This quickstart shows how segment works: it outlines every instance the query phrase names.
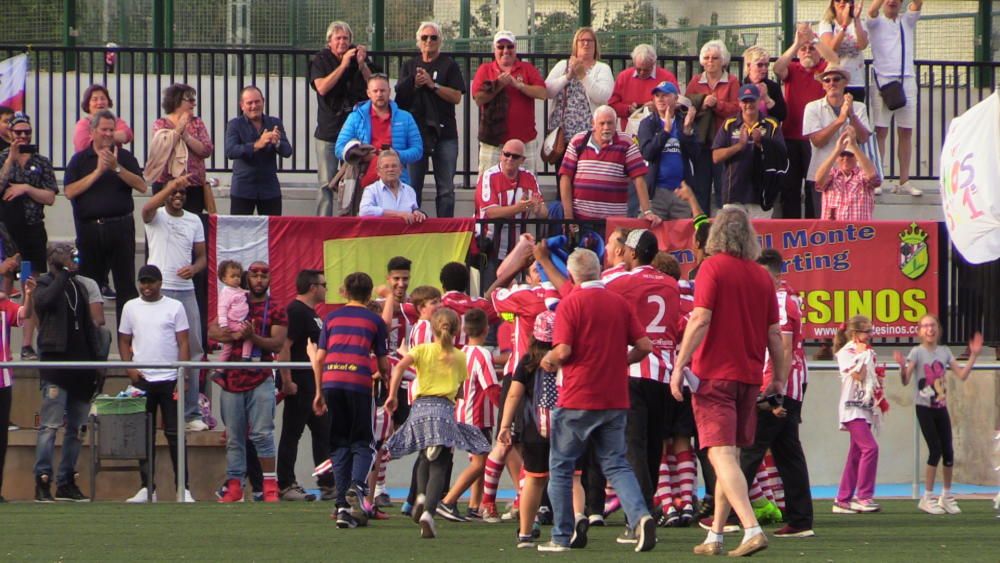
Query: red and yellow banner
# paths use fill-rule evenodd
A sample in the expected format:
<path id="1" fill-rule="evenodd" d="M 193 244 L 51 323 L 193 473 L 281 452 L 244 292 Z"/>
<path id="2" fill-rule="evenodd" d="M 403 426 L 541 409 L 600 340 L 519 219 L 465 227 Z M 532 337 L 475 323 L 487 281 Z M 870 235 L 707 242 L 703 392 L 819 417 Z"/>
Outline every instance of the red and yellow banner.
<path id="1" fill-rule="evenodd" d="M 939 271 L 938 256 L 940 240 L 937 223 L 929 221 L 908 222 L 903 221 L 842 222 L 811 220 L 756 220 L 753 224 L 763 248 L 776 248 L 785 259 L 784 278 L 803 298 L 806 339 L 831 338 L 839 324 L 857 313 L 869 316 L 874 323 L 873 336 L 880 338 L 914 337 L 916 323 L 924 313 L 939 313 L 938 287 Z M 684 279 L 695 264 L 692 248 L 693 228 L 692 220 L 665 222 L 653 230 L 662 248 L 672 253 L 679 261 Z M 649 226 L 645 221 L 609 219 L 606 226 L 609 234 L 617 227 L 635 228 Z"/>

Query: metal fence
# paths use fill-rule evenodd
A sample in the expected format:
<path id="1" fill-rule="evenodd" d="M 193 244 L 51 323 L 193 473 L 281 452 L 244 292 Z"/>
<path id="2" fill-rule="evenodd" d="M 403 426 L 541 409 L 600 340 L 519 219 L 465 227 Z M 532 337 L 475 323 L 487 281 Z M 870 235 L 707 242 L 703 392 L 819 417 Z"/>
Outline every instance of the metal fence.
<path id="1" fill-rule="evenodd" d="M 114 68 L 105 64 L 107 49 L 94 47 L 33 47 L 25 46 L 0 46 L 0 59 L 24 52 L 29 52 L 31 71 L 27 92 L 26 110 L 34 117 L 42 154 L 50 157 L 58 170 L 64 168 L 71 155 L 70 131 L 81 115 L 80 96 L 89 84 L 99 82 L 108 86 L 116 105 L 114 109 L 134 128 L 136 138 L 131 148 L 141 163 L 145 161 L 151 124 L 159 115 L 160 94 L 171 82 L 184 82 L 199 90 L 199 112 L 217 145 L 207 163 L 211 172 L 230 172 L 231 164 L 225 159 L 222 144 L 226 122 L 238 114 L 236 95 L 245 84 L 258 84 L 268 101 L 268 113 L 282 119 L 295 150 L 294 157 L 280 162 L 282 172 L 312 174 L 316 168 L 312 137 L 316 112 L 315 96 L 304 78 L 315 50 L 187 48 L 160 50 L 145 48 L 117 48 Z M 915 146 L 911 178 L 934 178 L 938 176 L 938 156 L 949 121 L 982 99 L 995 89 L 1000 63 L 919 60 L 917 64 L 921 87 L 916 101 L 919 118 L 915 131 Z M 461 152 L 458 170 L 460 186 L 473 187 L 476 180 L 478 109 L 466 96 L 459 108 Z M 700 69 L 694 56 L 660 56 L 660 63 L 686 84 Z M 468 82 L 490 55 L 478 52 L 452 53 Z M 415 54 L 410 50 L 373 53 L 380 65 L 396 78 L 401 63 Z M 565 54 L 532 53 L 521 55 L 545 75 Z M 601 57 L 618 73 L 631 63 L 624 54 Z M 547 101 L 538 106 L 539 131 L 544 130 L 550 105 Z M 890 178 L 898 175 L 894 159 L 885 157 Z M 730 70 L 741 77 L 742 66 L 736 57 Z M 554 171 L 548 166 L 538 172 L 543 176 L 554 176 Z M 889 147 L 894 153 L 895 134 L 893 130 Z"/>

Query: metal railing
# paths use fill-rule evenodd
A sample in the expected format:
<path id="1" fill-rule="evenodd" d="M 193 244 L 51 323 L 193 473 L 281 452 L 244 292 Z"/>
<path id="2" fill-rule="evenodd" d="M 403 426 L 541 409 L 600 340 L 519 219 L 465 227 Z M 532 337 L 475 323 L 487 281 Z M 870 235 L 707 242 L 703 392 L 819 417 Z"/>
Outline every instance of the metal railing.
<path id="1" fill-rule="evenodd" d="M 315 94 L 305 80 L 314 50 L 295 49 L 176 48 L 172 49 L 116 48 L 114 66 L 107 65 L 105 47 L 76 47 L 0 45 L 0 59 L 28 51 L 31 61 L 26 108 L 36 122 L 36 140 L 41 153 L 51 158 L 56 168 L 62 170 L 72 155 L 70 136 L 74 123 L 81 117 L 80 98 L 86 87 L 95 82 L 107 85 L 116 104 L 115 109 L 134 128 L 135 140 L 130 147 L 141 163 L 146 160 L 152 122 L 160 116 L 160 93 L 174 81 L 193 85 L 199 92 L 199 113 L 209 129 L 216 148 L 206 163 L 210 172 L 231 172 L 231 163 L 224 157 L 223 142 L 226 123 L 238 114 L 237 93 L 246 84 L 258 84 L 268 102 L 268 113 L 282 119 L 296 154 L 279 163 L 282 173 L 313 174 L 316 170 L 313 136 L 316 114 Z M 938 176 L 938 155 L 949 120 L 991 93 L 996 85 L 1000 62 L 916 61 L 919 85 L 912 178 L 934 178 Z M 477 174 L 474 158 L 479 144 L 472 133 L 478 121 L 478 109 L 467 94 L 458 109 L 461 154 L 458 165 L 459 186 L 474 187 Z M 682 86 L 701 70 L 695 56 L 662 56 L 658 62 L 676 75 Z M 447 53 L 457 61 L 468 85 L 480 64 L 493 58 L 486 52 Z M 416 54 L 411 51 L 373 52 L 376 61 L 394 80 L 402 63 Z M 520 57 L 536 66 L 544 75 L 566 55 L 527 53 Z M 627 55 L 609 55 L 601 57 L 616 73 L 632 64 Z M 549 100 L 541 104 L 541 119 L 537 120 L 540 136 L 546 128 Z M 884 158 L 889 176 L 898 175 L 894 158 Z M 738 76 L 743 75 L 739 58 L 734 58 L 729 70 Z M 547 164 L 538 174 L 552 177 L 556 172 Z M 888 150 L 895 152 L 895 131 L 891 132 Z"/>
<path id="2" fill-rule="evenodd" d="M 77 370 L 92 369 L 132 369 L 141 368 L 177 370 L 176 394 L 177 400 L 177 444 L 176 499 L 178 503 L 184 502 L 185 484 L 186 451 L 185 392 L 185 374 L 188 369 L 247 369 L 247 362 L 182 361 L 170 362 L 130 362 L 109 360 L 104 362 L 94 361 L 79 362 L 69 361 L 45 362 L 37 361 L 14 361 L 0 362 L 0 368 L 59 369 Z M 913 498 L 918 498 L 921 466 L 920 451 L 920 432 L 914 416 L 914 449 Z M 307 362 L 261 362 L 259 369 L 266 370 L 287 369 L 312 370 L 312 365 Z M 839 372 L 838 363 L 830 361 L 807 361 L 807 369 L 812 370 Z M 1000 371 L 1000 361 L 974 365 L 973 371 Z"/>

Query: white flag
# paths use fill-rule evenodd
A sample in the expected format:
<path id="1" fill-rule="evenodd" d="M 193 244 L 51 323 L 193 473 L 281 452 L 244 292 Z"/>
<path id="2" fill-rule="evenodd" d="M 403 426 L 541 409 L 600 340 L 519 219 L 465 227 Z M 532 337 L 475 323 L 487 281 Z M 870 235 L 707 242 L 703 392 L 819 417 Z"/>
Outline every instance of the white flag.
<path id="1" fill-rule="evenodd" d="M 28 64 L 28 58 L 26 54 L 22 54 L 0 61 L 0 105 L 10 107 L 16 111 L 24 111 L 24 98 Z"/>
<path id="2" fill-rule="evenodd" d="M 979 264 L 1000 258 L 1000 91 L 993 94 L 951 121 L 942 150 L 940 176 L 942 205 L 949 234 L 955 247 L 969 263 Z"/>

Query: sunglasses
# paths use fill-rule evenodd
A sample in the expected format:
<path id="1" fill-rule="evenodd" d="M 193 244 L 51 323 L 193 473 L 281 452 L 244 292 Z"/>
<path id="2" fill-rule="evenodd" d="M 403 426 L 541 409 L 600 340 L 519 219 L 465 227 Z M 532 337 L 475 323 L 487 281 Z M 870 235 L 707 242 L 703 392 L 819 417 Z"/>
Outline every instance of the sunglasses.
<path id="1" fill-rule="evenodd" d="M 16 136 L 23 136 L 27 137 L 32 135 L 32 130 L 30 129 L 26 129 L 28 130 L 14 130 L 13 129 L 12 134 Z"/>
<path id="2" fill-rule="evenodd" d="M 506 50 L 515 51 L 517 46 L 508 44 L 506 45 L 499 45 L 495 47 L 496 49 L 501 51 Z"/>
<path id="3" fill-rule="evenodd" d="M 267 267 L 261 267 L 250 267 L 248 270 L 249 273 L 254 274 L 269 274 L 271 268 Z"/>
<path id="4" fill-rule="evenodd" d="M 520 154 L 504 151 L 503 150 L 502 155 L 503 157 L 516 160 L 524 158 L 524 156 Z"/>
<path id="5" fill-rule="evenodd" d="M 843 77 L 839 76 L 831 76 L 822 79 L 822 82 L 826 84 L 838 83 L 844 80 Z"/>
<path id="6" fill-rule="evenodd" d="M 431 41 L 438 41 L 439 37 L 439 36 L 435 34 L 433 35 L 422 35 L 420 36 L 420 40 L 424 42 Z"/>

